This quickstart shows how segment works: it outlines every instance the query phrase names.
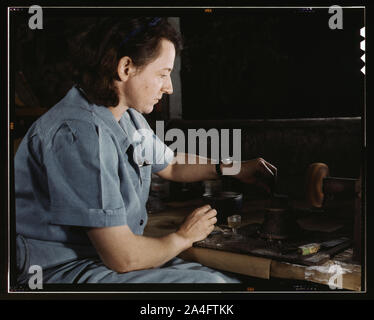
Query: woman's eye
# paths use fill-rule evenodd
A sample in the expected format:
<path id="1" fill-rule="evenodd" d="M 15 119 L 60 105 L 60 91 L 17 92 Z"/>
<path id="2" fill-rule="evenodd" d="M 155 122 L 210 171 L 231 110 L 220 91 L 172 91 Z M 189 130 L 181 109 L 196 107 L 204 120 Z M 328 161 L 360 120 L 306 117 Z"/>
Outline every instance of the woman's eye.
<path id="1" fill-rule="evenodd" d="M 168 76 L 166 75 L 160 75 L 161 78 L 166 78 Z"/>

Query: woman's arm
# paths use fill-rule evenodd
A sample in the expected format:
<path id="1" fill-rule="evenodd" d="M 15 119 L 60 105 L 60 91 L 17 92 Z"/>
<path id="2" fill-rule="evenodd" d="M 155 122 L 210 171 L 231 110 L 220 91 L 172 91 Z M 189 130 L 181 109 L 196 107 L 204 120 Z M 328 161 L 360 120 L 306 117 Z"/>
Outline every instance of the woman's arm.
<path id="1" fill-rule="evenodd" d="M 165 263 L 176 256 L 183 251 L 191 247 L 194 242 L 203 240 L 213 231 L 214 225 L 217 221 L 216 216 L 217 212 L 208 205 L 206 205 L 193 211 L 186 219 L 180 228 L 175 232 L 160 238 L 154 238 L 137 235 L 134 234 L 127 225 L 111 227 L 93 228 L 88 231 L 88 235 L 104 264 L 109 268 L 117 272 L 122 273 L 137 270 L 155 268 Z"/>
<path id="2" fill-rule="evenodd" d="M 179 182 L 195 182 L 199 181 L 217 179 L 218 177 L 215 168 L 215 164 L 212 163 L 210 159 L 191 154 L 178 153 L 174 158 L 173 162 L 166 167 L 162 170 L 156 173 L 157 175 L 166 180 L 174 181 Z"/>
<path id="3" fill-rule="evenodd" d="M 193 182 L 216 179 L 218 178 L 215 168 L 215 164 L 211 163 L 211 159 L 204 158 L 196 155 L 186 154 L 178 154 L 170 165 L 157 173 L 162 179 L 180 182 Z M 236 163 L 237 167 L 231 172 L 236 172 L 235 174 L 231 174 L 231 176 L 245 183 L 256 184 L 270 191 L 268 187 L 273 185 L 277 176 L 277 168 L 260 157 L 255 159 Z M 222 164 L 221 165 L 221 169 L 225 176 L 225 169 L 230 172 L 229 168 Z M 202 164 L 203 161 L 206 164 Z"/>

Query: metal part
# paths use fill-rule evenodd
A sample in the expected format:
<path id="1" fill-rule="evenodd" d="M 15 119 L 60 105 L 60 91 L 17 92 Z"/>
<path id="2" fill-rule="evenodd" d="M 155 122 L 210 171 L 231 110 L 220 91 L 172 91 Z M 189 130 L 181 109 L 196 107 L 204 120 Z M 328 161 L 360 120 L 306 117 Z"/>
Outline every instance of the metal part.
<path id="1" fill-rule="evenodd" d="M 260 233 L 260 237 L 268 239 L 285 239 L 288 237 L 287 219 L 287 213 L 286 209 L 276 208 L 270 208 L 266 210 L 263 224 Z"/>
<path id="2" fill-rule="evenodd" d="M 356 185 L 359 179 L 345 178 L 331 177 L 327 177 L 323 179 L 322 187 L 322 191 L 325 196 L 325 201 L 323 202 L 334 200 L 339 200 L 354 199 L 356 196 Z"/>
<path id="3" fill-rule="evenodd" d="M 297 226 L 295 218 L 289 205 L 289 199 L 287 195 L 281 194 L 273 194 L 271 201 L 270 206 L 265 212 L 264 221 L 261 227 L 260 232 L 260 237 L 267 239 L 283 240 L 288 238 L 294 234 Z"/>

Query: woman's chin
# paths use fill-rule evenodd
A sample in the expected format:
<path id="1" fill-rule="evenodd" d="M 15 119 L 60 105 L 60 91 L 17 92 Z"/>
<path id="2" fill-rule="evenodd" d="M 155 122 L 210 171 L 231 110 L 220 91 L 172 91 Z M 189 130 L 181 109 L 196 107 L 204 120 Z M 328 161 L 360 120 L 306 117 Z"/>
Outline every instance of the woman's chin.
<path id="1" fill-rule="evenodd" d="M 138 107 L 134 107 L 134 109 L 136 109 L 139 113 L 144 114 L 148 114 L 152 112 L 154 108 L 154 105 L 147 105 L 149 106 Z"/>
<path id="2" fill-rule="evenodd" d="M 148 114 L 152 112 L 154 108 L 154 105 L 150 105 L 150 106 L 145 107 L 143 112 L 144 114 Z"/>

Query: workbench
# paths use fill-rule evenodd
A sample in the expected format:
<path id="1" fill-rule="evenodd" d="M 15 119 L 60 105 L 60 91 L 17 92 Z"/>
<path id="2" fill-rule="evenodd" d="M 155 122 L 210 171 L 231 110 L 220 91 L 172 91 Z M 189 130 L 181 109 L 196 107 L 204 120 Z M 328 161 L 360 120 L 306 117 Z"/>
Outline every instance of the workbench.
<path id="1" fill-rule="evenodd" d="M 334 290 L 334 284 L 336 290 L 343 289 L 355 291 L 361 291 L 361 265 L 352 262 L 352 257 L 353 249 L 349 248 L 320 265 L 308 266 L 271 259 L 247 254 L 243 254 L 206 248 L 202 248 L 193 246 L 179 255 L 179 257 L 185 260 L 198 262 L 206 266 L 216 269 L 235 273 L 261 279 L 279 279 L 300 280 L 327 285 Z M 186 216 L 198 207 L 203 206 L 204 202 L 200 199 L 176 202 L 165 202 L 165 209 L 156 213 L 150 213 L 147 225 L 144 232 L 144 236 L 157 237 L 161 237 L 177 230 Z M 260 205 L 258 202 L 246 202 L 241 213 L 243 224 L 251 222 L 262 222 L 263 217 L 258 214 L 258 210 L 254 210 Z"/>

